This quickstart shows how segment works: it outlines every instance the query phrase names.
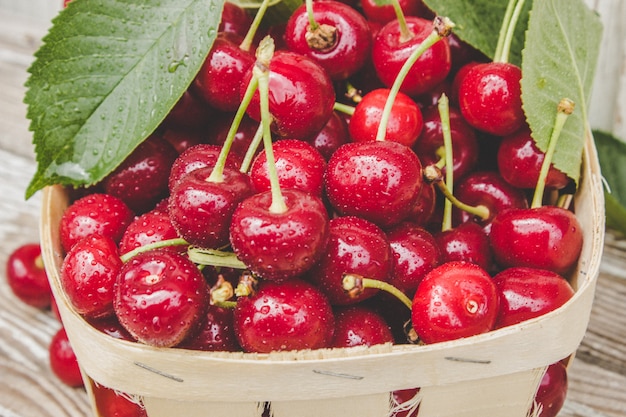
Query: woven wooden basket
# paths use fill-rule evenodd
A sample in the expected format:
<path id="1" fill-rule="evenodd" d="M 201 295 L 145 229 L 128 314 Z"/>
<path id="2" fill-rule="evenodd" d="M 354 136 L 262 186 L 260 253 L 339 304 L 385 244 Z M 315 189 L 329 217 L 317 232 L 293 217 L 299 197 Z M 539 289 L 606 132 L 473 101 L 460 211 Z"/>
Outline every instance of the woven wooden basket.
<path id="1" fill-rule="evenodd" d="M 263 354 L 233 353 L 212 353 L 175 349 L 162 349 L 114 339 L 89 326 L 71 307 L 61 288 L 58 271 L 63 258 L 58 229 L 61 216 L 68 203 L 68 197 L 61 186 L 48 187 L 44 192 L 41 231 L 44 259 L 60 314 L 84 375 L 100 384 L 131 395 L 142 401 L 149 417 L 248 417 L 261 416 L 263 402 L 270 402 L 272 415 L 276 417 L 385 417 L 390 415 L 390 391 L 418 387 L 419 417 L 525 417 L 531 408 L 535 392 L 547 365 L 574 354 L 585 334 L 591 309 L 604 240 L 604 205 L 599 166 L 592 136 L 587 134 L 580 188 L 574 199 L 575 211 L 584 229 L 584 245 L 579 264 L 570 281 L 576 290 L 573 298 L 560 308 L 544 316 L 513 326 L 470 338 L 430 345 L 386 345 L 370 348 L 334 349 Z"/>

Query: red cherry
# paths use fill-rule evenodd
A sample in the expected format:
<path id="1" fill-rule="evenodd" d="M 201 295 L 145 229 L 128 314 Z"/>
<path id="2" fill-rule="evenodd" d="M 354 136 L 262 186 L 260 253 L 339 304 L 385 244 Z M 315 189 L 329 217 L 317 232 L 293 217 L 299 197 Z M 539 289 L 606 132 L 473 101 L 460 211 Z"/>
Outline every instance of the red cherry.
<path id="1" fill-rule="evenodd" d="M 393 410 L 391 417 L 418 417 L 419 405 L 420 402 L 417 396 L 419 392 L 419 388 L 414 388 L 412 389 L 397 390 L 392 392 Z"/>
<path id="2" fill-rule="evenodd" d="M 338 307 L 335 311 L 335 322 L 334 337 L 331 346 L 338 348 L 357 346 L 370 346 L 387 343 L 394 343 L 393 335 L 389 326 L 382 316 L 367 308 L 359 305 L 354 306 Z"/>
<path id="3" fill-rule="evenodd" d="M 138 217 L 128 226 L 120 242 L 119 251 L 121 255 L 143 246 L 154 243 L 179 237 L 176 229 L 172 223 L 168 213 L 161 211 L 153 210 Z M 178 246 L 172 250 L 179 250 Z"/>
<path id="4" fill-rule="evenodd" d="M 525 116 L 522 108 L 520 83 L 521 79 L 521 71 L 519 67 L 509 63 L 492 62 L 479 64 L 472 67 L 463 78 L 459 87 L 459 106 L 463 115 L 469 124 L 480 130 L 496 136 L 503 136 L 513 133 L 525 123 Z"/>
<path id="5" fill-rule="evenodd" d="M 91 318 L 87 318 L 87 322 L 93 327 L 103 333 L 113 338 L 123 340 L 135 342 L 136 340 L 121 324 L 116 316 L 112 315 L 107 317 L 94 319 Z"/>
<path id="6" fill-rule="evenodd" d="M 404 145 L 389 141 L 374 141 L 345 144 L 336 151 L 328 162 L 325 179 L 327 193 L 330 203 L 340 214 L 360 216 L 382 227 L 389 227 L 399 223 L 407 217 L 419 197 L 422 181 L 422 170 L 420 161 L 412 150 Z"/>
<path id="7" fill-rule="evenodd" d="M 118 276 L 115 287 L 114 309 L 119 321 L 132 336 L 141 342 L 149 345 L 161 347 L 171 347 L 180 343 L 192 332 L 197 330 L 208 308 L 209 296 L 209 288 L 197 266 L 184 256 L 170 251 L 152 250 L 136 255 L 123 266 Z"/>
<path id="8" fill-rule="evenodd" d="M 503 327 L 516 324 L 529 319 L 543 315 L 565 304 L 574 294 L 574 290 L 565 278 L 554 272 L 542 269 L 522 267 L 512 267 L 504 270 L 495 275 L 493 279 L 499 290 L 501 303 L 497 327 Z"/>
<path id="9" fill-rule="evenodd" d="M 464 262 L 449 262 L 439 266 L 426 275 L 420 284 L 413 299 L 412 318 L 412 324 L 421 341 L 427 344 L 453 340 L 488 332 L 494 328 L 498 312 L 499 301 L 497 288 L 488 273 L 483 269 L 475 264 Z"/>
<path id="10" fill-rule="evenodd" d="M 496 262 L 502 267 L 525 266 L 551 270 L 559 274 L 564 275 L 572 268 L 577 261 L 581 251 L 583 238 L 581 226 L 575 215 L 571 211 L 553 206 L 544 206 L 539 208 L 517 209 L 510 209 L 500 212 L 494 219 L 491 227 L 490 238 Z"/>
<path id="11" fill-rule="evenodd" d="M 409 16 L 406 20 L 408 31 L 413 35 L 409 40 L 402 39 L 399 21 L 396 19 L 388 23 L 379 30 L 372 45 L 372 61 L 379 78 L 386 86 L 391 87 L 405 62 L 422 41 L 426 39 L 433 31 L 433 22 L 422 18 Z M 447 38 L 443 38 L 425 51 L 411 68 L 401 86 L 400 90 L 407 95 L 412 96 L 425 93 L 446 79 L 451 67 L 451 56 Z"/>
<path id="12" fill-rule="evenodd" d="M 292 51 L 312 58 L 322 66 L 333 80 L 346 79 L 360 69 L 369 57 L 371 45 L 371 34 L 367 21 L 357 10 L 341 2 L 332 0 L 327 0 L 322 2 L 314 2 L 312 6 L 313 18 L 318 26 L 318 29 L 311 30 L 310 17 L 306 5 L 302 5 L 292 13 L 286 24 L 284 38 L 288 47 Z"/>
<path id="13" fill-rule="evenodd" d="M 166 140 L 159 136 L 152 136 L 143 142 L 126 158 L 123 163 L 103 180 L 104 192 L 120 199 L 136 213 L 142 213 L 152 209 L 157 202 L 167 196 L 169 171 L 171 166 L 178 155 L 176 151 Z"/>
<path id="14" fill-rule="evenodd" d="M 239 167 L 244 156 L 247 152 L 256 134 L 259 127 L 259 122 L 251 118 L 247 115 L 244 115 L 233 138 L 229 153 L 229 158 L 240 159 Z M 207 142 L 214 145 L 223 146 L 227 138 L 229 131 L 234 120 L 234 113 L 225 113 L 218 117 L 206 132 L 207 138 Z"/>
<path id="15" fill-rule="evenodd" d="M 74 309 L 80 314 L 86 317 L 95 318 L 108 316 L 113 314 L 114 283 L 117 275 L 122 266 L 122 262 L 119 256 L 118 249 L 114 241 L 110 237 L 94 234 L 86 237 L 74 245 L 64 258 L 61 269 L 61 284 L 63 289 Z"/>
<path id="16" fill-rule="evenodd" d="M 54 335 L 49 346 L 49 359 L 51 369 L 60 381 L 69 386 L 74 388 L 83 387 L 84 385 L 79 365 L 76 356 L 67 336 L 65 329 L 61 328 Z"/>
<path id="17" fill-rule="evenodd" d="M 321 197 L 324 183 L 323 179 L 326 163 L 324 157 L 309 143 L 295 139 L 284 139 L 275 142 L 272 147 L 280 189 L 297 189 Z M 266 154 L 264 150 L 255 158 L 250 169 L 250 177 L 254 187 L 257 192 L 267 191 L 271 189 L 269 169 Z"/>
<path id="18" fill-rule="evenodd" d="M 556 417 L 563 406 L 567 395 L 568 386 L 567 367 L 560 361 L 548 366 L 547 370 L 543 376 L 536 394 L 532 410 L 533 414 L 539 417 Z M 538 414 L 533 413 L 538 410 Z"/>
<path id="19" fill-rule="evenodd" d="M 541 167 L 545 158 L 545 154 L 538 149 L 531 135 L 530 129 L 524 128 L 511 135 L 504 137 L 500 143 L 497 154 L 497 160 L 499 172 L 506 181 L 515 187 L 527 189 L 534 189 L 537 184 Z M 562 172 L 558 170 L 551 164 L 545 183 L 546 188 L 555 189 L 562 189 L 570 183 L 569 178 Z"/>
<path id="20" fill-rule="evenodd" d="M 161 134 L 164 140 L 166 140 L 176 151 L 178 155 L 179 155 L 190 147 L 206 142 L 206 139 L 203 130 L 199 129 L 175 128 L 167 128 L 163 130 Z"/>
<path id="21" fill-rule="evenodd" d="M 412 208 L 409 215 L 407 217 L 407 221 L 424 226 L 428 225 L 431 221 L 435 213 L 437 200 L 436 196 L 435 185 L 424 182 L 421 187 L 418 199 Z"/>
<path id="22" fill-rule="evenodd" d="M 348 125 L 345 119 L 338 112 L 334 112 L 327 123 L 318 134 L 308 140 L 309 143 L 328 161 L 334 152 L 342 145 L 349 142 L 349 138 Z"/>
<path id="23" fill-rule="evenodd" d="M 335 95 L 332 82 L 325 70 L 310 58 L 292 52 L 282 51 L 276 51 L 270 61 L 269 88 L 269 109 L 272 116 L 272 131 L 281 137 L 286 137 L 304 140 L 317 134 L 328 121 L 333 111 L 335 100 Z M 247 114 L 256 121 L 260 121 L 260 98 L 258 90 L 254 95 L 247 109 Z M 248 83 L 252 76 L 251 68 L 244 79 L 241 91 L 241 97 L 245 92 Z"/>
<path id="24" fill-rule="evenodd" d="M 238 298 L 234 313 L 235 331 L 240 344 L 246 352 L 254 352 L 267 353 L 274 351 L 279 351 L 322 348 L 329 347 L 332 340 L 334 327 L 334 317 L 331 307 L 326 298 L 319 290 L 309 283 L 296 279 L 292 279 L 282 282 L 260 281 L 256 294 Z"/>
<path id="25" fill-rule="evenodd" d="M 471 262 L 478 265 L 489 272 L 493 265 L 493 258 L 492 251 L 488 237 L 482 227 L 475 223 L 471 222 L 466 222 L 455 227 L 435 234 L 434 237 L 441 253 L 442 262 L 459 261 Z"/>
<path id="26" fill-rule="evenodd" d="M 190 337 L 179 346 L 179 348 L 206 351 L 228 351 L 233 352 L 241 350 L 237 341 L 234 329 L 233 310 L 210 305 L 208 308 L 207 313 L 202 326 L 198 332 Z"/>
<path id="27" fill-rule="evenodd" d="M 99 417 L 148 417 L 144 407 L 139 400 L 133 401 L 129 395 L 125 395 L 90 380 L 94 400 L 94 404 Z"/>
<path id="28" fill-rule="evenodd" d="M 241 103 L 239 93 L 245 73 L 254 65 L 255 59 L 254 54 L 249 51 L 239 48 L 243 38 L 231 32 L 220 32 L 214 42 L 210 51 L 201 68 L 195 78 L 192 85 L 193 91 L 197 94 L 211 106 L 222 111 L 236 111 Z"/>
<path id="29" fill-rule="evenodd" d="M 119 242 L 128 225 L 133 221 L 134 214 L 126 204 L 120 199 L 107 194 L 96 193 L 85 196 L 72 203 L 64 212 L 60 224 L 60 236 L 62 245 L 65 251 L 69 251 L 74 244 L 86 236 L 93 234 L 98 234 L 112 238 L 114 242 Z"/>
<path id="30" fill-rule="evenodd" d="M 287 211 L 279 213 L 271 213 L 272 195 L 271 190 L 256 194 L 242 201 L 233 214 L 230 226 L 230 242 L 238 258 L 253 272 L 266 279 L 281 280 L 294 277 L 307 271 L 320 257 L 328 239 L 328 215 L 321 199 L 301 191 L 292 189 L 282 190 L 283 199 L 287 207 Z"/>
<path id="31" fill-rule="evenodd" d="M 364 0 L 360 2 L 364 14 L 368 20 L 384 24 L 396 19 L 397 16 L 392 4 L 383 3 L 372 0 Z M 403 14 L 406 16 L 423 16 L 428 11 L 422 0 L 399 0 L 399 4 Z"/>
<path id="32" fill-rule="evenodd" d="M 234 33 L 242 37 L 245 37 L 253 20 L 252 18 L 245 9 L 234 3 L 229 1 L 224 1 L 220 23 L 218 28 L 218 32 L 227 32 Z"/>
<path id="33" fill-rule="evenodd" d="M 423 126 L 422 114 L 418 106 L 411 98 L 404 94 L 398 92 L 393 104 L 385 132 L 384 140 L 401 143 L 409 147 L 413 145 L 421 133 Z M 388 98 L 390 89 L 377 89 L 366 94 L 356 106 L 349 124 L 349 130 L 351 138 L 355 142 L 373 141 L 377 139 L 377 134 L 382 117 L 384 108 Z"/>
<path id="34" fill-rule="evenodd" d="M 213 118 L 215 111 L 208 105 L 198 97 L 195 93 L 188 89 L 183 94 L 168 114 L 162 124 L 168 128 L 187 129 L 197 129 L 206 126 Z"/>
<path id="35" fill-rule="evenodd" d="M 374 289 L 366 289 L 357 297 L 352 297 L 344 291 L 342 283 L 344 274 L 349 273 L 359 274 L 365 277 L 385 281 L 389 280 L 392 267 L 392 253 L 385 234 L 379 227 L 364 219 L 351 216 L 333 218 L 329 223 L 329 241 L 319 261 L 307 275 L 308 279 L 319 287 L 328 297 L 331 303 L 335 305 L 353 304 L 359 301 L 371 297 L 378 292 Z"/>
<path id="36" fill-rule="evenodd" d="M 21 301 L 35 308 L 44 309 L 50 307 L 52 296 L 47 274 L 44 266 L 41 254 L 41 246 L 37 243 L 28 243 L 19 246 L 13 250 L 8 259 L 6 265 L 6 275 L 7 281 L 14 295 L 18 297 Z"/>

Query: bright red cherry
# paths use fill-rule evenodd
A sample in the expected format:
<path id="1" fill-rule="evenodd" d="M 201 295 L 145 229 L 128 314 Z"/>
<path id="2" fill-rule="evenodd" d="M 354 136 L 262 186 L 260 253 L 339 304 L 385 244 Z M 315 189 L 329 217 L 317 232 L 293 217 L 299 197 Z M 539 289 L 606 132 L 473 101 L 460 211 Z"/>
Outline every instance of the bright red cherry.
<path id="1" fill-rule="evenodd" d="M 323 348 L 329 347 L 332 340 L 334 328 L 334 315 L 326 297 L 316 287 L 297 278 L 278 283 L 270 281 L 261 281 L 255 294 L 238 298 L 234 313 L 235 332 L 240 344 L 245 351 L 250 352 L 268 353 L 274 351 L 280 351 Z"/>
<path id="2" fill-rule="evenodd" d="M 371 142 L 348 143 L 339 148 L 333 155 L 328 163 L 325 180 L 328 198 L 333 207 L 341 214 L 360 216 L 382 227 L 389 227 L 399 223 L 405 219 L 418 199 L 422 183 L 422 170 L 420 161 L 413 151 L 404 145 L 389 141 L 369 141 Z"/>
<path id="3" fill-rule="evenodd" d="M 292 13 L 286 25 L 284 37 L 288 48 L 292 51 L 312 58 L 322 66 L 333 80 L 341 80 L 347 78 L 359 70 L 369 57 L 372 38 L 368 24 L 364 16 L 351 6 L 335 0 L 328 0 L 321 2 L 314 2 L 312 6 L 314 19 L 317 27 L 311 28 L 309 16 L 306 5 L 302 5 Z"/>
<path id="4" fill-rule="evenodd" d="M 390 417 L 418 417 L 419 406 L 420 402 L 420 397 L 418 396 L 419 388 L 415 388 L 411 389 L 397 390 L 392 392 L 392 398 L 393 412 Z"/>
<path id="5" fill-rule="evenodd" d="M 503 136 L 511 134 L 524 125 L 525 117 L 522 107 L 520 82 L 522 74 L 520 68 L 510 63 L 491 62 L 475 65 L 464 75 L 459 87 L 459 106 L 463 115 L 469 124 L 480 130 L 496 136 Z"/>
<path id="6" fill-rule="evenodd" d="M 230 226 L 230 242 L 238 258 L 254 273 L 266 279 L 275 280 L 282 280 L 300 275 L 312 267 L 322 254 L 328 239 L 329 218 L 321 198 L 293 189 L 284 189 L 282 195 L 287 211 L 277 213 L 270 211 L 273 197 L 271 191 L 258 193 L 242 201 L 234 211 Z"/>
<path id="7" fill-rule="evenodd" d="M 397 17 L 396 13 L 391 3 L 384 3 L 373 0 L 364 0 L 360 2 L 364 15 L 371 21 L 384 24 L 396 19 Z M 402 11 L 405 16 L 424 16 L 428 10 L 421 0 L 399 0 L 399 4 Z"/>
<path id="8" fill-rule="evenodd" d="M 359 305 L 339 307 L 335 310 L 335 322 L 334 337 L 331 346 L 338 348 L 357 346 L 370 346 L 387 343 L 393 343 L 394 339 L 391 329 L 382 316 L 370 309 Z"/>
<path id="9" fill-rule="evenodd" d="M 199 144 L 189 148 L 180 154 L 173 163 L 170 170 L 168 182 L 168 187 L 171 192 L 180 179 L 190 172 L 200 168 L 209 167 L 213 168 L 216 164 L 221 151 L 222 147 L 214 144 Z M 241 164 L 241 159 L 236 152 L 229 152 L 226 161 L 226 166 L 233 169 L 238 169 Z"/>
<path id="10" fill-rule="evenodd" d="M 466 262 L 449 262 L 439 266 L 426 275 L 418 287 L 413 299 L 412 318 L 412 324 L 421 341 L 427 344 L 453 340 L 488 332 L 494 328 L 497 317 L 499 305 L 499 297 L 497 289 L 490 276 L 485 270 L 475 264 Z"/>
<path id="11" fill-rule="evenodd" d="M 132 401 L 130 396 L 122 394 L 112 389 L 99 384 L 90 379 L 91 388 L 93 395 L 94 403 L 99 417 L 148 417 L 145 409 L 140 402 Z"/>
<path id="12" fill-rule="evenodd" d="M 564 404 L 567 394 L 568 386 L 567 367 L 560 361 L 549 365 L 540 383 L 537 393 L 536 393 L 531 415 L 536 415 L 539 417 L 557 417 Z M 538 410 L 538 414 L 533 413 Z"/>
<path id="13" fill-rule="evenodd" d="M 421 110 L 411 98 L 399 92 L 395 99 L 390 113 L 385 132 L 384 140 L 401 143 L 409 147 L 413 145 L 418 138 L 423 128 L 423 122 Z M 351 138 L 355 142 L 373 141 L 377 139 L 377 134 L 389 93 L 389 89 L 376 89 L 366 94 L 356 106 L 349 124 L 349 130 Z"/>
<path id="14" fill-rule="evenodd" d="M 7 281 L 13 293 L 23 302 L 35 308 L 44 309 L 50 307 L 52 295 L 49 283 L 41 255 L 41 246 L 37 243 L 27 243 L 17 247 L 10 255 L 6 264 L 6 275 Z"/>
<path id="15" fill-rule="evenodd" d="M 460 261 L 470 262 L 478 265 L 487 271 L 490 271 L 493 265 L 493 256 L 488 237 L 483 228 L 476 223 L 472 222 L 466 222 L 455 227 L 435 234 L 434 237 L 441 253 L 441 262 Z"/>
<path id="16" fill-rule="evenodd" d="M 406 20 L 408 30 L 413 37 L 403 40 L 398 19 L 389 22 L 378 31 L 372 46 L 372 62 L 381 81 L 388 87 L 392 86 L 402 67 L 409 57 L 422 41 L 426 39 L 433 31 L 433 22 L 422 18 L 409 16 Z M 446 79 L 451 67 L 451 57 L 447 38 L 443 38 L 425 51 L 411 68 L 401 86 L 400 90 L 407 95 L 412 96 L 425 93 Z"/>
<path id="17" fill-rule="evenodd" d="M 565 304 L 574 294 L 574 290 L 566 279 L 554 272 L 542 269 L 523 267 L 513 267 L 504 270 L 495 275 L 493 279 L 500 292 L 501 304 L 497 327 L 503 327 L 516 324 L 529 319 L 543 315 Z"/>
<path id="18" fill-rule="evenodd" d="M 575 265 L 581 252 L 583 239 L 582 228 L 575 215 L 569 210 L 553 206 L 544 206 L 539 208 L 517 209 L 510 209 L 500 212 L 494 219 L 491 226 L 490 239 L 496 261 L 501 267 L 524 266 L 551 270 L 559 274 L 564 275 Z"/>
<path id="19" fill-rule="evenodd" d="M 178 233 L 171 220 L 167 212 L 156 210 L 152 210 L 136 218 L 127 228 L 119 244 L 119 253 L 123 255 L 142 246 L 166 240 L 178 238 Z M 174 247 L 173 250 L 179 250 L 180 247 Z"/>
<path id="20" fill-rule="evenodd" d="M 335 97 L 332 81 L 324 69 L 310 58 L 289 51 L 276 51 L 270 61 L 269 88 L 269 110 L 272 116 L 272 131 L 282 138 L 286 137 L 304 140 L 318 133 L 328 121 L 333 112 Z M 247 113 L 253 120 L 261 121 L 259 97 L 258 90 L 254 95 L 247 109 Z M 245 93 L 248 83 L 252 76 L 251 68 L 244 79 L 241 91 L 241 97 Z"/>
<path id="21" fill-rule="evenodd" d="M 71 345 L 64 328 L 60 328 L 55 334 L 52 339 L 49 346 L 49 358 L 51 370 L 63 383 L 71 387 L 83 387 L 84 385 L 79 365 L 74 351 Z"/>

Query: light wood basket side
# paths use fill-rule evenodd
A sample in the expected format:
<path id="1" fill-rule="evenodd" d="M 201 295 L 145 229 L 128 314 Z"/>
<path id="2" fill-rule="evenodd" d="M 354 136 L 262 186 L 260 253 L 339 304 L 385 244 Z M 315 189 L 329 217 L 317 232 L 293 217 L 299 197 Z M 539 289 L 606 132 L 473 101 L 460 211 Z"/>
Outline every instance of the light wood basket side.
<path id="1" fill-rule="evenodd" d="M 585 235 L 581 259 L 571 280 L 577 291 L 572 299 L 562 307 L 546 315 L 526 322 L 474 337 L 426 346 L 384 345 L 371 348 L 327 349 L 293 352 L 280 352 L 267 355 L 236 353 L 212 353 L 173 349 L 161 349 L 114 339 L 92 328 L 71 307 L 60 286 L 59 271 L 63 258 L 58 229 L 61 216 L 68 203 L 66 192 L 59 185 L 44 189 L 41 228 L 42 251 L 51 284 L 65 328 L 84 372 L 102 385 L 143 397 L 150 417 L 159 417 L 172 407 L 179 407 L 187 416 L 205 415 L 208 406 L 217 417 L 221 411 L 240 407 L 240 412 L 228 416 L 260 416 L 258 402 L 272 401 L 274 417 L 318 415 L 324 405 L 343 412 L 324 416 L 345 415 L 345 407 L 349 407 L 349 415 L 382 417 L 380 410 L 389 408 L 389 391 L 420 386 L 420 417 L 469 415 L 524 417 L 546 366 L 570 355 L 577 349 L 587 328 L 604 241 L 604 203 L 600 169 L 591 133 L 586 138 L 581 184 L 573 204 Z M 473 403 L 460 406 L 449 399 L 460 393 Z"/>

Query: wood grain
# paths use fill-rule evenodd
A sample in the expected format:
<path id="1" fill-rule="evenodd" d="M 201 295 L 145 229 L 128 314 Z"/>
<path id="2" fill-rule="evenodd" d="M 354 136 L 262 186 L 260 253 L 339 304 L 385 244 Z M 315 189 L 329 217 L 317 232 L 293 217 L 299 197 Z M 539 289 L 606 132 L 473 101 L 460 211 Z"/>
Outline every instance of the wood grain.
<path id="1" fill-rule="evenodd" d="M 25 202 L 23 193 L 35 169 L 31 139 L 22 101 L 27 68 L 48 24 L 46 14 L 33 19 L 5 12 L 5 5 L 16 2 L 1 2 L 0 7 L 0 162 L 0 261 L 4 266 L 9 253 L 20 244 L 39 240 L 38 230 L 40 194 Z M 622 417 L 626 414 L 626 316 L 623 311 L 626 300 L 626 240 L 609 233 L 606 241 L 600 276 L 588 331 L 570 368 L 568 400 L 559 417 Z M 67 388 L 56 379 L 49 369 L 47 348 L 49 341 L 60 325 L 50 312 L 42 312 L 26 306 L 14 298 L 5 282 L 3 265 L 0 275 L 0 417 L 90 417 L 90 407 L 84 390 Z M 603 56 L 616 56 L 603 68 L 605 81 L 602 88 L 610 92 L 614 104 L 595 110 L 597 126 L 620 133 L 624 131 L 626 95 L 624 91 L 626 49 L 624 22 L 626 6 L 622 0 L 588 0 L 606 17 L 605 22 L 617 39 L 610 43 L 611 52 L 603 52 Z"/>

